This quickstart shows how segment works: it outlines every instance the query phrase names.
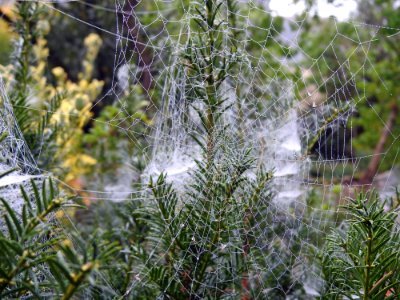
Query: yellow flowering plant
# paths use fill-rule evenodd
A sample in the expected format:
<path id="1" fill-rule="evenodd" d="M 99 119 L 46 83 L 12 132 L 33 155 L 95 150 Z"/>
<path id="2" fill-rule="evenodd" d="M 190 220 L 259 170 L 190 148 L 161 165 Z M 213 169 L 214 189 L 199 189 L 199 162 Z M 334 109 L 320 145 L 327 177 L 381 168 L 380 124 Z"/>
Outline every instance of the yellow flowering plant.
<path id="1" fill-rule="evenodd" d="M 82 64 L 82 70 L 79 74 L 77 81 L 70 79 L 66 71 L 61 67 L 55 67 L 49 70 L 49 49 L 47 45 L 46 35 L 50 32 L 50 24 L 45 17 L 49 12 L 43 5 L 36 3 L 19 3 L 16 7 L 20 19 L 16 28 L 20 38 L 24 41 L 20 52 L 15 54 L 17 67 L 12 65 L 0 66 L 0 74 L 4 79 L 6 88 L 10 94 L 17 120 L 27 142 L 39 163 L 40 168 L 52 171 L 62 179 L 68 182 L 84 174 L 90 166 L 95 164 L 96 160 L 82 151 L 82 142 L 83 129 L 88 123 L 92 117 L 91 108 L 94 101 L 101 93 L 103 86 L 103 82 L 93 78 L 94 64 L 102 44 L 100 36 L 94 33 L 89 34 L 84 40 L 85 54 Z M 35 44 L 25 43 L 25 39 L 34 35 Z M 52 149 L 53 153 L 43 154 L 45 144 L 47 149 Z M 33 27 L 33 32 L 26 32 Z M 52 168 L 57 164 L 60 168 Z M 55 147 L 50 147 L 52 142 Z"/>
<path id="2" fill-rule="evenodd" d="M 89 167 L 96 164 L 96 160 L 87 154 L 82 153 L 81 149 L 83 130 L 84 126 L 90 121 L 92 116 L 91 109 L 93 101 L 99 96 L 103 87 L 103 82 L 96 79 L 92 79 L 93 66 L 102 42 L 99 36 L 93 33 L 88 36 L 84 42 L 86 49 L 86 55 L 82 63 L 83 69 L 79 76 L 79 82 L 74 82 L 69 79 L 65 71 L 60 67 L 53 68 L 52 73 L 56 80 L 56 85 L 52 87 L 56 93 L 65 95 L 57 111 L 55 111 L 52 117 L 51 122 L 58 125 L 63 128 L 57 137 L 57 144 L 62 145 L 57 154 L 63 160 L 62 164 L 65 175 L 65 180 L 68 181 L 75 179 L 89 170 Z"/>

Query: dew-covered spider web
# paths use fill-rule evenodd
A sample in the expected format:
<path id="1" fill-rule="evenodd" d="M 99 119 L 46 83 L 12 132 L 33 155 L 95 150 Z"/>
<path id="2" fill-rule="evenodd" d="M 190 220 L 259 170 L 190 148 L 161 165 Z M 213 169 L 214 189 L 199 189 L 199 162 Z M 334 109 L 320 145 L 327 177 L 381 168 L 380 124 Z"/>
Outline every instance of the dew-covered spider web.
<path id="1" fill-rule="evenodd" d="M 16 121 L 13 111 L 2 77 L 0 75 L 0 97 L 1 101 L 0 122 L 1 141 L 0 146 L 0 172 L 1 176 L 0 181 L 0 195 L 8 200 L 10 204 L 16 211 L 20 212 L 23 202 L 21 197 L 19 185 L 29 182 L 29 180 L 40 180 L 40 172 L 32 155 L 25 141 Z"/>
<path id="2" fill-rule="evenodd" d="M 108 124 L 123 133 L 140 151 L 140 156 L 130 157 L 126 154 L 126 163 L 119 171 L 119 176 L 100 186 L 95 182 L 85 187 L 86 196 L 94 203 L 101 200 L 140 202 L 149 213 L 158 214 L 158 202 L 175 199 L 174 213 L 157 231 L 159 239 L 144 241 L 141 247 L 148 254 L 132 267 L 132 281 L 125 296 L 134 298 L 148 290 L 159 290 L 158 299 L 169 299 L 172 289 L 190 299 L 216 298 L 229 299 L 312 299 L 318 295 L 322 284 L 314 250 L 322 245 L 322 238 L 345 218 L 338 207 L 354 196 L 358 188 L 376 187 L 383 197 L 393 197 L 397 184 L 400 137 L 391 116 L 377 109 L 370 95 L 369 83 L 374 80 L 383 94 L 390 98 L 392 91 L 381 76 L 382 69 L 371 58 L 370 52 L 384 39 L 398 44 L 400 29 L 356 20 L 340 22 L 333 17 L 324 21 L 325 38 L 320 40 L 319 51 L 312 51 L 303 35 L 311 15 L 306 12 L 300 17 L 282 19 L 260 1 L 212 1 L 212 8 L 206 6 L 207 1 L 157 1 L 115 0 L 106 5 L 87 1 L 87 6 L 116 16 L 116 29 L 104 28 L 69 13 L 66 8 L 84 1 L 45 1 L 45 6 L 115 39 L 115 53 L 109 53 L 109 59 L 114 60 L 113 81 L 107 95 L 93 102 L 93 110 L 108 97 L 112 97 L 119 112 Z M 386 146 L 374 152 L 362 151 L 352 142 L 358 134 L 355 118 L 366 109 L 379 121 L 382 134 L 389 136 Z M 18 142 L 20 133 L 1 114 L 0 125 L 10 132 L 6 149 L 13 148 L 15 161 L 21 162 L 26 174 L 30 174 L 36 163 Z M 248 154 L 251 158 L 250 165 L 241 176 L 241 180 L 225 202 L 220 200 L 222 192 L 208 193 L 210 186 L 192 190 L 199 177 L 214 174 L 209 181 L 211 186 L 218 190 L 234 181 L 236 167 L 247 159 Z M 150 181 L 154 183 L 161 174 L 167 176 L 160 188 L 170 186 L 175 198 L 154 195 L 148 185 Z M 128 94 L 140 98 L 146 104 L 140 111 L 150 119 L 146 121 L 129 110 Z M 258 190 L 258 201 L 253 201 L 252 192 L 261 170 L 273 174 Z M 375 173 L 367 178 L 364 172 L 376 155 L 380 157 Z M 215 121 L 204 120 L 202 113 L 214 108 Z M 377 175 L 379 165 L 390 165 L 387 172 Z M 161 284 L 153 281 L 161 272 L 167 272 Z M 3 104 L 6 110 L 6 91 L 0 85 Z M 134 169 L 128 165 L 139 160 L 143 167 Z M 187 242 L 182 245 L 175 245 L 180 238 Z"/>

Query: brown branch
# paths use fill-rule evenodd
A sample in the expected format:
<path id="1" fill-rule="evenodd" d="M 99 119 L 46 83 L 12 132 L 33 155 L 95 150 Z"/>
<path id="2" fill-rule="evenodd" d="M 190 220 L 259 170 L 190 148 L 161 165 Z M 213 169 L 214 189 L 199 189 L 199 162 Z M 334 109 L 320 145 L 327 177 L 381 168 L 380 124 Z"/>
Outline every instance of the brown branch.
<path id="1" fill-rule="evenodd" d="M 15 22 L 14 23 L 14 19 L 13 21 L 12 18 L 7 15 L 2 9 L 1 7 L 0 9 L 0 19 L 4 20 L 5 22 L 11 26 L 13 26 Z"/>
<path id="2" fill-rule="evenodd" d="M 123 10 L 124 14 L 123 20 L 128 30 L 130 37 L 135 41 L 131 43 L 132 52 L 133 51 L 137 54 L 138 58 L 137 64 L 140 69 L 140 75 L 139 80 L 143 88 L 147 93 L 153 85 L 153 77 L 151 73 L 151 65 L 153 61 L 153 55 L 151 49 L 147 48 L 145 42 L 141 33 L 141 25 L 136 16 L 135 15 L 134 11 L 139 2 L 138 0 L 128 0 L 125 5 Z"/>
<path id="3" fill-rule="evenodd" d="M 386 125 L 382 130 L 379 140 L 375 147 L 373 155 L 370 161 L 367 169 L 361 177 L 359 182 L 364 184 L 371 183 L 374 177 L 378 171 L 385 145 L 388 139 L 395 124 L 396 120 L 399 110 L 397 104 L 393 103 L 391 107 L 391 111 Z"/>

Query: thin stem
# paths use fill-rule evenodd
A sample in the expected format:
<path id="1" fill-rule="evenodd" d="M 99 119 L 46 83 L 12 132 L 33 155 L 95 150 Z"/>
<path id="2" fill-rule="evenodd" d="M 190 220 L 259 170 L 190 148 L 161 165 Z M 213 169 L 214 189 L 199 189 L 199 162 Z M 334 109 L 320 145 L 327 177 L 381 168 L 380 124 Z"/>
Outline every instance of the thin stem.
<path id="1" fill-rule="evenodd" d="M 370 273 L 372 266 L 372 261 L 371 263 L 372 257 L 372 253 L 373 233 L 371 227 L 371 226 L 368 222 L 368 228 L 367 247 L 367 251 L 365 259 L 365 269 L 364 273 L 365 273 L 364 293 L 363 298 L 364 300 L 368 300 L 369 299 L 370 285 Z"/>
<path id="2" fill-rule="evenodd" d="M 26 250 L 24 251 L 23 251 L 22 255 L 19 259 L 14 269 L 12 270 L 7 274 L 6 278 L 0 278 L 0 296 L 4 290 L 12 281 L 12 280 L 20 271 L 22 269 L 25 267 L 27 258 L 32 254 L 27 250 Z"/>
<path id="3" fill-rule="evenodd" d="M 97 263 L 95 262 L 88 262 L 81 267 L 80 272 L 72 277 L 73 281 L 68 285 L 64 294 L 62 298 L 60 299 L 64 300 L 67 300 L 71 298 L 78 288 L 83 282 L 88 274 L 94 269 Z"/>
<path id="4" fill-rule="evenodd" d="M 228 201 L 230 200 L 238 187 L 238 182 L 242 174 L 243 173 L 238 173 L 240 174 L 236 174 L 231 183 L 226 189 L 226 194 L 221 203 L 222 209 L 218 209 L 219 213 L 217 224 L 215 229 L 213 233 L 213 237 L 210 244 L 208 246 L 207 252 L 201 264 L 199 275 L 196 281 L 194 290 L 198 289 L 201 282 L 203 282 L 205 271 L 211 259 L 211 254 L 215 249 L 217 244 L 220 239 L 220 234 L 223 229 L 225 229 L 222 222 L 223 220 L 223 213 Z"/>
<path id="5" fill-rule="evenodd" d="M 215 84 L 213 64 L 214 46 L 214 25 L 213 14 L 215 13 L 213 7 L 213 0 L 208 0 L 206 4 L 207 22 L 208 28 L 208 43 L 207 52 L 206 62 L 207 66 L 206 71 L 206 82 L 207 104 L 207 142 L 207 163 L 209 168 L 211 163 L 213 160 L 214 146 L 214 129 L 215 123 L 214 110 L 216 109 L 215 104 Z"/>

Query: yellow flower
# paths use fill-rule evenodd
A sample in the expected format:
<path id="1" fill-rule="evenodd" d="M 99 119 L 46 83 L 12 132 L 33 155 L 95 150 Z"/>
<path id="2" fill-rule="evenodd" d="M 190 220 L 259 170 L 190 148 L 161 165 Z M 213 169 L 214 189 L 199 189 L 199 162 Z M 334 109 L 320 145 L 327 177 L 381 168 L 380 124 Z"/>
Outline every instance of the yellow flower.
<path id="1" fill-rule="evenodd" d="M 70 156 L 64 161 L 63 165 L 66 169 L 70 170 L 65 179 L 67 182 L 76 178 L 77 174 L 81 174 L 89 170 L 90 167 L 93 166 L 97 163 L 97 160 L 88 155 L 84 154 L 76 154 Z"/>
<path id="2" fill-rule="evenodd" d="M 97 160 L 90 156 L 85 154 L 81 154 L 80 156 L 80 160 L 83 164 L 88 165 L 95 165 L 97 162 Z"/>
<path id="3" fill-rule="evenodd" d="M 63 246 L 68 248 L 72 248 L 73 246 L 73 242 L 72 244 L 71 240 L 67 239 L 65 239 L 62 243 Z"/>
<path id="4" fill-rule="evenodd" d="M 102 41 L 99 35 L 95 33 L 91 33 L 85 38 L 84 43 L 85 47 L 86 47 L 89 49 L 96 48 L 100 48 L 102 44 Z"/>
<path id="5" fill-rule="evenodd" d="M 82 64 L 83 69 L 81 73 L 79 73 L 79 78 L 82 79 L 87 79 L 85 80 L 91 79 L 94 68 L 94 62 L 99 52 L 100 48 L 102 44 L 102 41 L 99 35 L 94 33 L 90 33 L 86 38 L 85 37 L 84 44 L 86 48 L 86 54 Z"/>
<path id="6" fill-rule="evenodd" d="M 84 91 L 88 88 L 89 84 L 89 82 L 87 80 L 83 79 L 81 80 L 80 80 L 78 84 L 80 89 Z"/>
<path id="7" fill-rule="evenodd" d="M 41 61 L 42 60 L 46 60 L 49 55 L 49 49 L 45 46 L 47 46 L 47 41 L 45 38 L 41 37 L 40 36 L 37 40 L 37 41 L 33 48 L 33 51 L 35 55 L 37 60 Z M 45 63 L 45 61 L 42 62 Z"/>
<path id="8" fill-rule="evenodd" d="M 63 68 L 61 67 L 56 67 L 52 69 L 52 72 L 54 76 L 58 79 L 61 78 L 65 78 L 66 80 L 66 76 L 67 77 L 65 72 Z"/>
<path id="9" fill-rule="evenodd" d="M 41 35 L 47 35 L 50 31 L 50 25 L 48 21 L 49 20 L 45 20 L 41 19 L 43 20 L 39 20 L 36 26 L 38 27 L 36 27 L 38 31 Z"/>
<path id="10" fill-rule="evenodd" d="M 63 218 L 64 216 L 64 211 L 62 210 L 58 210 L 55 215 L 57 216 L 55 217 L 59 220 Z"/>

